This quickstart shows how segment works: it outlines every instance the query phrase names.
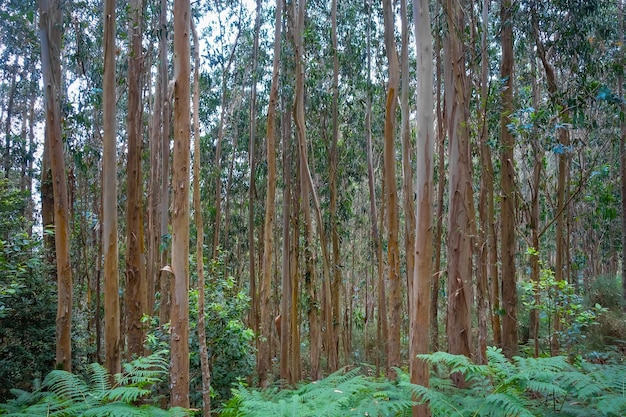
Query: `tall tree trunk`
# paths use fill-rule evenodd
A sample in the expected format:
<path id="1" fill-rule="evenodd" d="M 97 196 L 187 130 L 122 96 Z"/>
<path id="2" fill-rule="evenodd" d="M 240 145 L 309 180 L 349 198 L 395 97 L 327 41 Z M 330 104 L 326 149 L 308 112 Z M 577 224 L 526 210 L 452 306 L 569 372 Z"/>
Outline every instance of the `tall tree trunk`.
<path id="1" fill-rule="evenodd" d="M 410 312 L 410 333 L 409 337 L 410 379 L 412 383 L 428 387 L 429 383 L 429 368 L 427 363 L 416 358 L 418 354 L 429 353 L 429 339 L 428 335 L 430 320 L 431 283 L 433 274 L 432 265 L 433 243 L 433 163 L 434 150 L 433 83 L 433 64 L 432 59 L 433 51 L 428 0 L 413 1 L 413 10 L 417 59 L 416 75 L 417 79 L 417 94 L 418 134 L 416 146 L 416 159 L 417 165 L 415 184 L 416 195 L 415 230 L 415 245 L 414 249 L 415 263 L 411 296 L 413 308 Z M 427 405 L 413 407 L 413 417 L 425 417 L 430 415 Z M 407 212 L 407 216 L 413 215 Z"/>
<path id="2" fill-rule="evenodd" d="M 289 308 L 288 315 L 283 317 L 281 321 L 281 336 L 287 332 L 290 334 L 287 343 L 289 351 L 288 382 L 293 385 L 302 379 L 300 340 L 300 297 L 298 261 L 299 257 L 298 250 L 299 241 L 298 198 L 292 197 L 295 195 L 299 196 L 298 186 L 293 192 L 292 163 L 293 142 L 292 125 L 292 114 L 289 110 L 282 113 L 282 157 L 284 186 L 283 191 L 283 280 L 286 273 L 291 281 L 288 285 L 290 302 L 286 304 Z M 286 94 L 281 99 L 283 109 L 288 109 Z M 289 318 L 288 326 L 282 323 Z M 284 291 L 283 298 L 288 294 Z M 281 349 L 283 343 L 281 338 Z M 283 355 L 281 351 L 281 361 Z"/>
<path id="3" fill-rule="evenodd" d="M 413 170 L 411 164 L 411 141 L 409 95 L 409 17 L 406 0 L 401 0 L 402 37 L 401 54 L 401 92 L 400 96 L 401 118 L 402 164 L 403 174 L 402 178 L 403 190 L 403 206 L 405 218 L 405 231 L 404 236 L 406 263 L 406 273 L 408 308 L 410 313 L 413 309 L 413 289 L 415 258 L 415 230 L 416 224 L 413 185 Z M 428 76 L 432 78 L 432 64 L 431 71 Z M 428 94 L 432 96 L 432 87 Z M 432 43 L 431 34 L 428 41 Z"/>
<path id="4" fill-rule="evenodd" d="M 285 160 L 283 162 L 289 162 L 283 171 L 286 179 L 285 188 L 291 190 L 287 195 L 290 200 L 293 207 L 290 211 L 292 215 L 290 220 L 292 225 L 293 234 L 290 240 L 289 254 L 290 258 L 291 290 L 291 321 L 290 325 L 291 335 L 291 360 L 292 364 L 290 373 L 291 379 L 290 383 L 294 384 L 302 379 L 300 324 L 300 281 L 299 257 L 300 223 L 299 213 L 300 211 L 299 200 L 301 193 L 298 181 L 293 182 L 292 168 L 293 154 L 292 113 L 286 110 L 283 115 L 285 131 L 282 137 L 289 138 L 289 146 L 283 152 Z M 295 157 L 295 166 L 297 171 L 299 165 Z M 287 104 L 282 107 L 287 108 Z M 298 174 L 294 176 L 298 179 Z"/>
<path id="5" fill-rule="evenodd" d="M 510 358 L 517 353 L 518 347 L 516 271 L 515 260 L 515 215 L 516 201 L 514 187 L 515 173 L 513 152 L 515 144 L 514 139 L 508 128 L 513 110 L 513 38 L 512 7 L 511 0 L 501 0 L 501 18 L 502 26 L 501 33 L 502 53 L 501 78 L 504 84 L 501 90 L 502 109 L 500 121 L 501 139 L 501 188 L 502 192 L 501 213 L 502 279 L 502 305 L 504 312 L 502 323 L 502 341 L 503 353 Z"/>
<path id="6" fill-rule="evenodd" d="M 198 36 L 194 22 L 190 18 L 192 35 L 194 44 L 194 75 L 193 108 L 194 143 L 193 170 L 193 193 L 194 215 L 197 233 L 196 240 L 196 257 L 198 297 L 198 323 L 197 327 L 199 344 L 199 349 L 201 364 L 202 383 L 203 417 L 211 417 L 211 398 L 210 394 L 211 376 L 210 372 L 205 323 L 205 289 L 203 245 L 204 241 L 204 231 L 200 191 L 200 140 L 199 117 L 199 91 L 200 77 L 199 73 L 200 61 L 200 46 Z"/>
<path id="7" fill-rule="evenodd" d="M 383 272 L 382 243 L 378 227 L 378 217 L 376 205 L 375 186 L 375 182 L 373 165 L 372 134 L 371 120 L 372 116 L 371 82 L 370 78 L 371 70 L 371 4 L 368 0 L 367 7 L 368 16 L 367 39 L 367 69 L 368 77 L 366 103 L 365 126 L 366 143 L 368 171 L 368 180 L 370 211 L 370 220 L 372 228 L 372 240 L 374 244 L 374 248 L 377 268 L 378 296 L 377 333 L 378 353 L 376 360 L 376 374 L 380 373 L 380 363 L 381 359 L 387 352 L 388 332 L 386 316 L 386 301 Z"/>
<path id="8" fill-rule="evenodd" d="M 276 171 L 276 152 L 275 137 L 276 133 L 275 124 L 278 95 L 278 83 L 281 43 L 282 21 L 282 2 L 278 0 L 276 8 L 274 40 L 274 49 L 272 79 L 270 90 L 270 98 L 268 107 L 266 149 L 267 155 L 268 172 L 263 245 L 262 278 L 260 292 L 260 310 L 261 319 L 259 348 L 258 353 L 258 363 L 259 383 L 263 388 L 269 384 L 269 375 L 271 371 L 270 348 L 272 325 L 271 292 L 271 281 L 273 246 L 273 239 L 275 215 Z"/>
<path id="9" fill-rule="evenodd" d="M 62 14 L 59 0 L 39 0 L 41 55 L 46 116 L 46 130 L 45 139 L 48 144 L 54 199 L 54 219 L 58 298 L 56 322 L 56 361 L 57 367 L 68 371 L 72 370 L 71 351 L 71 333 L 73 300 L 72 287 L 72 278 L 70 261 L 69 222 L 69 206 L 61 127 L 60 99 L 61 95 L 61 76 L 60 57 L 62 22 Z"/>
<path id="10" fill-rule="evenodd" d="M 127 126 L 128 141 L 127 172 L 127 206 L 126 221 L 127 237 L 126 244 L 127 248 L 126 261 L 125 313 L 127 346 L 127 357 L 142 356 L 144 338 L 141 319 L 145 311 L 146 298 L 146 286 L 144 280 L 145 275 L 142 264 L 143 250 L 143 234 L 141 222 L 142 202 L 142 185 L 143 181 L 141 165 L 142 143 L 142 127 L 141 76 L 143 63 L 142 40 L 142 0 L 132 0 L 129 5 L 130 20 L 128 29 L 130 36 L 128 71 L 128 103 Z"/>
<path id="11" fill-rule="evenodd" d="M 154 314 L 155 294 L 156 296 L 159 266 L 160 229 L 159 225 L 160 219 L 160 198 L 159 181 L 162 174 L 162 161 L 160 160 L 161 146 L 161 140 L 162 118 L 163 114 L 162 109 L 163 100 L 162 93 L 162 78 L 159 71 L 156 78 L 154 97 L 152 105 L 152 115 L 150 128 L 149 149 L 150 153 L 149 174 L 148 207 L 148 239 L 146 274 L 147 286 L 147 299 L 146 312 L 151 315 Z"/>
<path id="12" fill-rule="evenodd" d="M 476 269 L 477 277 L 477 286 L 478 336 L 477 364 L 487 364 L 486 352 L 487 348 L 487 324 L 489 267 L 489 252 L 488 235 L 490 227 L 489 222 L 494 220 L 488 217 L 488 207 L 493 194 L 493 179 L 488 168 L 491 162 L 491 154 L 488 142 L 488 129 L 487 114 L 489 79 L 489 68 L 487 42 L 489 7 L 489 0 L 483 0 L 481 27 L 482 32 L 481 41 L 480 101 L 478 130 L 480 154 L 481 183 L 479 199 L 479 217 L 480 225 L 478 229 L 478 243 L 476 247 L 478 264 Z"/>
<path id="13" fill-rule="evenodd" d="M 104 64 L 103 87 L 103 152 L 102 175 L 103 186 L 102 197 L 102 219 L 103 226 L 102 237 L 103 241 L 105 289 L 104 295 L 105 301 L 105 367 L 112 376 L 121 371 L 120 337 L 119 263 L 118 256 L 117 181 L 116 139 L 116 86 L 115 75 L 116 71 L 115 54 L 116 10 L 115 0 L 106 0 L 104 8 Z"/>
<path id="14" fill-rule="evenodd" d="M 542 149 L 538 138 L 532 141 L 532 149 L 534 162 L 531 192 L 531 202 L 529 219 L 531 234 L 531 245 L 535 252 L 530 258 L 531 272 L 531 281 L 534 286 L 534 297 L 536 306 L 540 306 L 540 291 L 539 284 L 540 280 L 539 247 L 540 242 L 539 238 L 540 202 L 539 196 L 541 176 L 543 163 Z M 539 310 L 537 308 L 530 310 L 529 325 L 529 338 L 533 339 L 534 343 L 534 357 L 539 357 L 539 327 L 540 323 Z M 538 109 L 539 103 L 539 94 L 536 76 L 536 60 L 533 56 L 531 59 L 531 71 L 532 75 L 531 82 L 532 87 L 533 107 Z"/>
<path id="15" fill-rule="evenodd" d="M 336 362 L 331 364 L 330 371 L 333 372 L 338 369 L 338 362 L 339 340 L 338 336 L 340 319 L 339 302 L 342 285 L 340 247 L 338 231 L 339 221 L 337 216 L 338 192 L 337 187 L 338 177 L 338 145 L 339 129 L 338 112 L 339 90 L 339 66 L 337 32 L 337 0 L 332 0 L 331 5 L 331 39 L 333 55 L 333 83 L 332 116 L 332 138 L 330 150 L 330 205 L 331 227 L 332 259 L 332 310 L 331 322 L 325 325 L 332 326 L 334 339 L 330 347 L 333 351 L 333 355 L 337 356 Z M 325 246 L 325 241 L 321 243 Z"/>
<path id="16" fill-rule="evenodd" d="M 169 237 L 169 196 L 171 184 L 170 179 L 170 119 L 171 115 L 168 75 L 168 59 L 167 18 L 167 8 L 168 0 L 161 0 L 160 20 L 159 69 L 159 76 L 161 80 L 162 111 L 161 150 L 161 169 L 160 222 L 160 266 L 163 267 L 169 264 L 170 242 Z M 170 292 L 171 288 L 170 275 L 166 273 L 160 272 L 160 297 L 159 320 L 161 328 L 170 321 L 171 297 Z"/>
<path id="17" fill-rule="evenodd" d="M 291 178 L 291 163 L 290 159 L 291 135 L 291 131 L 290 127 L 291 121 L 288 110 L 281 119 L 282 145 L 283 187 L 282 216 L 282 258 L 281 287 L 282 293 L 281 297 L 280 314 L 281 318 L 279 335 L 280 339 L 280 379 L 290 383 L 294 383 L 294 376 L 290 375 L 294 371 L 293 366 L 293 358 L 291 354 L 290 346 L 294 341 L 292 337 L 292 333 L 298 325 L 293 319 L 292 315 L 296 313 L 292 307 L 294 291 L 293 287 L 294 283 L 291 276 L 290 235 L 290 210 L 291 200 L 290 196 L 291 190 L 290 184 Z M 296 302 L 297 300 L 297 288 L 296 290 Z"/>
<path id="18" fill-rule="evenodd" d="M 190 41 L 189 37 L 190 25 L 190 0 L 175 0 L 173 12 L 174 20 L 174 118 L 173 192 L 172 241 L 172 268 L 173 274 L 171 316 L 171 349 L 172 365 L 170 369 L 171 391 L 171 402 L 173 406 L 189 407 L 189 348 L 188 344 L 189 324 L 189 271 L 188 266 L 189 244 L 189 187 L 190 141 Z"/>
<path id="19" fill-rule="evenodd" d="M 471 168 L 469 150 L 467 78 L 465 64 L 465 51 L 461 37 L 465 23 L 461 4 L 450 0 L 446 0 L 446 6 L 448 29 L 445 48 L 446 56 L 446 109 L 449 144 L 449 165 L 450 169 L 448 233 L 448 279 L 447 338 L 450 353 L 471 356 L 471 323 L 472 287 L 472 222 L 474 218 Z M 461 375 L 455 374 L 453 378 L 456 384 L 462 387 L 465 383 Z"/>
<path id="20" fill-rule="evenodd" d="M 446 183 L 444 174 L 445 164 L 445 120 L 442 109 L 443 105 L 442 100 L 442 65 L 441 61 L 442 47 L 442 39 L 441 30 L 437 29 L 435 43 L 436 100 L 437 135 L 438 145 L 438 165 L 437 170 L 438 174 L 436 226 L 434 240 L 435 247 L 434 266 L 434 273 L 432 279 L 432 286 L 430 307 L 431 311 L 430 316 L 430 342 L 431 350 L 435 351 L 439 350 L 439 337 L 438 306 L 441 278 L 443 274 L 441 267 L 443 224 L 444 192 Z M 438 16 L 438 21 L 442 18 Z"/>
<path id="21" fill-rule="evenodd" d="M 385 44 L 389 69 L 389 76 L 385 112 L 384 141 L 384 175 L 386 192 L 384 201 L 387 208 L 387 236 L 388 240 L 387 259 L 389 272 L 389 341 L 387 366 L 390 378 L 395 379 L 395 373 L 394 368 L 400 366 L 400 343 L 401 303 L 400 294 L 401 290 L 399 250 L 398 245 L 398 230 L 399 226 L 398 213 L 395 152 L 395 139 L 396 111 L 398 98 L 399 78 L 399 65 L 395 40 L 393 10 L 391 0 L 383 0 L 383 10 L 385 33 Z"/>
<path id="22" fill-rule="evenodd" d="M 256 288 L 256 272 L 254 232 L 255 226 L 254 216 L 255 212 L 256 180 L 256 116 L 257 112 L 256 107 L 257 96 L 258 68 L 259 43 L 262 7 L 262 0 L 257 0 L 256 5 L 256 11 L 253 54 L 253 66 L 252 71 L 253 77 L 251 89 L 250 108 L 250 119 L 249 123 L 250 127 L 249 152 L 250 180 L 248 194 L 248 235 L 249 257 L 249 292 L 250 300 L 249 325 L 258 335 L 258 296 Z"/>
<path id="23" fill-rule="evenodd" d="M 323 319 L 326 324 L 325 343 L 328 352 L 328 365 L 330 369 L 337 369 L 337 351 L 334 344 L 334 330 L 332 324 L 331 282 L 330 275 L 330 259 L 326 243 L 326 238 L 319 200 L 314 185 L 308 159 L 308 155 L 305 120 L 304 91 L 305 82 L 304 63 L 303 65 L 304 47 L 303 37 L 304 29 L 304 21 L 306 6 L 306 0 L 293 4 L 295 25 L 294 26 L 295 63 L 296 81 L 294 111 L 294 118 L 300 158 L 303 189 L 303 194 L 308 197 L 303 199 L 303 207 L 306 214 L 309 202 L 309 195 L 312 200 L 315 211 L 322 256 L 323 281 L 322 286 L 322 304 Z M 309 213 L 308 224 L 312 224 Z M 310 244 L 314 243 L 311 236 Z M 315 264 L 310 264 L 312 270 Z"/>

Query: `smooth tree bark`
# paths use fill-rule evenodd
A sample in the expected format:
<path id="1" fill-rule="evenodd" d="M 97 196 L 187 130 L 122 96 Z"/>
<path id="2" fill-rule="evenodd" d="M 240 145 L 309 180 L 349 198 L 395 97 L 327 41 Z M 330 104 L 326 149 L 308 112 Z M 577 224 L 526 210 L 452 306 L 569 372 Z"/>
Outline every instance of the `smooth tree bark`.
<path id="1" fill-rule="evenodd" d="M 161 7 L 159 19 L 160 36 L 159 41 L 159 76 L 161 83 L 161 109 L 162 113 L 161 142 L 161 179 L 160 210 L 160 266 L 163 267 L 169 264 L 170 246 L 169 232 L 170 218 L 169 212 L 171 183 L 170 178 L 170 120 L 171 116 L 168 74 L 168 63 L 167 10 L 168 0 L 161 0 Z M 159 322 L 161 329 L 170 321 L 171 296 L 170 292 L 171 288 L 170 273 L 160 272 L 160 295 Z"/>
<path id="2" fill-rule="evenodd" d="M 141 319 L 145 311 L 147 296 L 147 290 L 144 267 L 142 261 L 143 256 L 142 197 L 142 186 L 143 182 L 141 162 L 142 148 L 142 117 L 141 86 L 143 66 L 142 37 L 142 0 L 132 0 L 129 4 L 130 20 L 128 24 L 129 37 L 128 88 L 127 134 L 128 138 L 127 173 L 126 254 L 126 282 L 124 294 L 125 315 L 127 347 L 126 352 L 129 359 L 143 354 L 143 347 L 144 337 Z"/>
<path id="3" fill-rule="evenodd" d="M 256 262 L 255 254 L 256 248 L 254 235 L 255 227 L 255 222 L 254 217 L 255 213 L 256 181 L 256 125 L 257 111 L 256 107 L 257 99 L 258 65 L 260 29 L 261 25 L 262 0 L 257 0 L 256 5 L 256 13 L 253 46 L 252 83 L 250 97 L 250 112 L 249 127 L 250 131 L 248 161 L 249 159 L 250 174 L 248 194 L 248 236 L 249 258 L 249 285 L 250 307 L 248 322 L 249 327 L 258 333 L 258 304 Z"/>
<path id="4" fill-rule="evenodd" d="M 339 225 L 339 220 L 337 215 L 338 207 L 338 151 L 339 129 L 339 58 L 337 34 L 337 0 L 331 0 L 331 38 L 333 62 L 333 76 L 332 87 L 333 91 L 332 106 L 332 137 L 329 155 L 330 159 L 329 173 L 330 197 L 331 234 L 332 256 L 332 290 L 331 294 L 332 310 L 331 322 L 325 325 L 333 327 L 333 340 L 329 342 L 329 349 L 333 351 L 332 355 L 336 358 L 334 363 L 330 363 L 330 371 L 334 373 L 338 368 L 339 335 L 340 313 L 339 309 L 340 303 L 340 295 L 342 288 L 341 261 L 339 235 L 338 231 Z"/>
<path id="5" fill-rule="evenodd" d="M 286 113 L 281 120 L 282 144 L 283 187 L 282 216 L 282 247 L 281 286 L 282 294 L 280 302 L 280 315 L 281 319 L 280 324 L 279 340 L 280 348 L 280 379 L 289 383 L 294 383 L 294 378 L 291 374 L 294 370 L 293 365 L 294 359 L 290 348 L 294 341 L 291 334 L 293 324 L 297 328 L 298 324 L 291 318 L 295 311 L 292 309 L 293 297 L 293 287 L 294 283 L 291 276 L 290 235 L 291 185 L 290 187 L 291 175 L 291 162 L 289 158 L 290 154 L 291 140 L 291 128 L 286 125 L 291 123 L 291 117 L 286 117 L 290 112 L 284 112 Z"/>
<path id="6" fill-rule="evenodd" d="M 515 231 L 515 218 L 516 200 L 515 193 L 514 138 L 507 126 L 510 124 L 510 117 L 513 112 L 513 38 L 512 5 L 511 0 L 501 0 L 501 20 L 502 24 L 501 35 L 502 50 L 501 77 L 503 85 L 501 90 L 502 110 L 500 119 L 501 151 L 500 157 L 501 161 L 501 231 L 502 287 L 502 307 L 504 311 L 502 319 L 502 343 L 503 353 L 510 358 L 517 353 L 518 330 L 517 325 L 517 297 L 515 256 L 516 252 Z"/>
<path id="7" fill-rule="evenodd" d="M 196 241 L 196 257 L 198 300 L 198 322 L 197 327 L 201 368 L 203 411 L 203 417 L 211 417 L 211 398 L 210 394 L 211 378 L 207 345 L 205 318 L 205 288 L 203 247 L 204 243 L 204 230 L 200 190 L 200 144 L 199 111 L 200 57 L 200 46 L 197 31 L 193 19 L 190 19 L 192 35 L 194 44 L 194 64 L 193 113 L 194 148 L 193 163 L 193 194 L 194 218 L 197 232 Z"/>
<path id="8" fill-rule="evenodd" d="M 405 228 L 404 240 L 406 263 L 406 274 L 408 307 L 409 315 L 413 308 L 412 290 L 415 262 L 415 231 L 416 223 L 413 185 L 413 169 L 411 165 L 411 154 L 412 150 L 411 139 L 409 97 L 409 17 L 406 0 L 401 0 L 401 34 L 402 38 L 401 53 L 401 89 L 400 96 L 401 118 L 402 166 L 403 173 L 402 180 L 403 205 L 405 220 L 404 224 Z"/>
<path id="9" fill-rule="evenodd" d="M 104 40 L 103 109 L 103 132 L 102 193 L 102 244 L 104 259 L 105 303 L 104 310 L 105 334 L 105 366 L 110 375 L 115 375 L 121 371 L 120 335 L 120 317 L 118 241 L 117 194 L 116 129 L 116 82 L 115 78 L 116 68 L 115 56 L 116 8 L 116 0 L 106 0 L 104 6 Z"/>
<path id="10" fill-rule="evenodd" d="M 461 4 L 452 0 L 447 0 L 445 4 L 448 30 L 444 48 L 445 56 L 445 94 L 447 123 L 449 143 L 449 204 L 447 248 L 448 252 L 447 317 L 447 330 L 448 348 L 450 353 L 471 356 L 471 325 L 472 287 L 472 222 L 474 217 L 471 166 L 469 151 L 468 110 L 469 102 L 465 58 L 465 47 L 461 38 L 465 24 L 465 20 Z M 453 379 L 458 386 L 462 386 L 466 383 L 460 374 L 454 374 Z"/>
<path id="11" fill-rule="evenodd" d="M 400 72 L 395 37 L 393 8 L 391 0 L 383 0 L 384 34 L 388 65 L 388 80 L 385 113 L 384 138 L 384 179 L 386 192 L 384 202 L 387 208 L 387 256 L 389 283 L 389 338 L 387 368 L 391 378 L 395 379 L 394 367 L 399 367 L 401 359 L 400 354 L 401 300 L 400 260 L 398 238 L 399 233 L 398 206 L 398 196 L 396 178 L 395 139 L 396 115 L 400 77 Z"/>
<path id="12" fill-rule="evenodd" d="M 442 35 L 440 30 L 436 30 L 435 41 L 435 55 L 436 117 L 437 128 L 438 156 L 438 161 L 437 170 L 438 174 L 437 195 L 437 203 L 434 245 L 434 265 L 431 289 L 430 316 L 430 342 L 431 350 L 435 351 L 439 350 L 439 332 L 438 311 L 439 297 L 441 278 L 443 274 L 441 267 L 443 226 L 444 198 L 445 188 L 446 182 L 444 174 L 445 162 L 445 118 L 443 114 L 442 89 Z M 442 17 L 438 17 L 439 22 Z"/>
<path id="13" fill-rule="evenodd" d="M 58 293 L 57 297 L 56 334 L 56 364 L 58 368 L 68 371 L 72 370 L 72 355 L 71 336 L 73 299 L 72 282 L 72 272 L 70 262 L 69 219 L 69 206 L 67 182 L 64 159 L 63 142 L 61 131 L 61 68 L 60 61 L 62 21 L 62 12 L 59 0 L 39 0 L 41 55 L 46 122 L 45 127 L 45 140 L 48 145 L 54 200 L 54 218 L 57 282 Z"/>
<path id="14" fill-rule="evenodd" d="M 276 166 L 276 142 L 275 138 L 276 132 L 275 124 L 276 118 L 276 109 L 278 98 L 278 82 L 281 45 L 282 21 L 282 2 L 278 1 L 276 7 L 274 41 L 274 49 L 272 79 L 270 89 L 270 98 L 268 107 L 266 149 L 268 171 L 267 182 L 267 190 L 265 206 L 265 214 L 263 246 L 262 277 L 260 292 L 260 335 L 258 353 L 258 366 L 259 382 L 262 387 L 268 386 L 271 369 L 270 343 L 273 321 L 271 305 L 271 287 L 273 252 L 273 236 L 276 211 L 275 207 L 276 179 L 277 175 Z"/>
<path id="15" fill-rule="evenodd" d="M 415 221 L 416 227 L 414 231 L 415 243 L 414 251 L 415 263 L 412 279 L 411 306 L 410 315 L 409 346 L 410 382 L 424 386 L 429 386 L 429 367 L 427 363 L 417 359 L 417 355 L 429 353 L 429 338 L 431 289 L 433 258 L 433 213 L 434 191 L 433 182 L 434 158 L 433 73 L 433 51 L 428 0 L 413 1 L 413 11 L 415 31 L 415 42 L 417 54 L 417 65 L 416 69 L 417 85 L 416 89 L 418 122 L 417 127 L 415 188 L 416 202 Z M 413 417 L 425 417 L 430 415 L 427 405 L 413 407 Z"/>
<path id="16" fill-rule="evenodd" d="M 189 348 L 188 344 L 189 326 L 189 243 L 190 139 L 190 0 L 175 0 L 173 9 L 174 29 L 174 135 L 173 170 L 172 251 L 172 269 L 173 275 L 171 297 L 171 324 L 170 347 L 172 364 L 170 369 L 171 405 L 189 408 Z"/>
<path id="17" fill-rule="evenodd" d="M 388 323 L 383 312 L 387 312 L 384 278 L 384 269 L 382 251 L 382 242 L 378 226 L 378 218 L 376 202 L 374 169 L 373 164 L 372 135 L 372 118 L 371 67 L 371 2 L 366 2 L 368 15 L 367 38 L 367 87 L 365 117 L 365 133 L 368 171 L 368 184 L 370 209 L 371 237 L 374 244 L 374 249 L 376 261 L 378 300 L 377 329 L 377 335 L 378 355 L 376 355 L 376 373 L 380 374 L 380 360 L 387 354 L 388 340 Z"/>

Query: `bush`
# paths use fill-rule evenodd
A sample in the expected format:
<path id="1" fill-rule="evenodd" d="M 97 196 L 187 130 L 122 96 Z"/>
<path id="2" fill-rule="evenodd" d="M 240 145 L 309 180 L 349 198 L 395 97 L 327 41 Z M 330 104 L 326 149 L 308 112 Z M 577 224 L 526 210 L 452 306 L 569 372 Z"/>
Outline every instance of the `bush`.
<path id="1" fill-rule="evenodd" d="M 40 242 L 29 238 L 23 233 L 13 235 L 6 240 L 0 240 L 0 382 L 0 401 L 6 400 L 9 395 L 9 387 L 31 389 L 33 380 L 42 378 L 54 367 L 56 300 L 54 283 L 49 280 L 37 251 L 40 247 Z"/>

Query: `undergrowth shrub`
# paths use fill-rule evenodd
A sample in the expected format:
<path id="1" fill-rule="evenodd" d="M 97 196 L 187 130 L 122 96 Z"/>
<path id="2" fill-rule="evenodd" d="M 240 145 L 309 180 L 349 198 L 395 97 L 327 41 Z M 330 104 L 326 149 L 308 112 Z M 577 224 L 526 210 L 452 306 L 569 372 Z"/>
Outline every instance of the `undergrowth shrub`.
<path id="1" fill-rule="evenodd" d="M 146 357 L 141 357 L 123 366 L 123 372 L 111 377 L 103 367 L 96 363 L 89 365 L 87 374 L 83 377 L 63 370 L 55 370 L 49 373 L 38 387 L 32 392 L 16 389 L 10 391 L 17 397 L 0 406 L 0 415 L 11 417 L 40 416 L 87 417 L 134 417 L 187 416 L 189 411 L 179 408 L 173 408 L 169 410 L 163 410 L 149 403 L 149 399 L 153 392 L 151 388 L 167 376 L 169 367 L 165 352 L 159 352 Z"/>

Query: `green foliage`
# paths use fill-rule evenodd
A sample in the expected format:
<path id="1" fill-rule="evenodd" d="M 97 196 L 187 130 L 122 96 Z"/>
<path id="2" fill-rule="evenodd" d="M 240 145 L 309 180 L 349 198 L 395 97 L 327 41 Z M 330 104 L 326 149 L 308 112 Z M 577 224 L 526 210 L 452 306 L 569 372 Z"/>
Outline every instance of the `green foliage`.
<path id="1" fill-rule="evenodd" d="M 11 231 L 5 239 L 0 236 L 0 382 L 0 402 L 9 398 L 9 387 L 28 389 L 32 388 L 32 381 L 43 376 L 53 368 L 54 360 L 55 322 L 56 306 L 54 282 L 49 280 L 40 255 L 41 241 L 28 237 L 24 232 Z"/>
<path id="2" fill-rule="evenodd" d="M 576 293 L 574 286 L 563 280 L 556 281 L 553 269 L 541 268 L 539 282 L 525 282 L 521 284 L 522 289 L 521 298 L 523 305 L 532 310 L 538 310 L 541 321 L 547 324 L 549 341 L 552 337 L 558 337 L 561 345 L 570 352 L 578 346 L 586 337 L 586 331 L 591 327 L 598 324 L 598 317 L 608 310 L 597 303 L 589 307 L 585 306 L 583 297 Z M 556 317 L 561 323 L 561 330 L 556 334 L 552 333 L 551 321 Z M 528 254 L 532 256 L 539 256 L 533 249 L 529 249 Z M 535 298 L 538 292 L 539 298 Z"/>
<path id="3" fill-rule="evenodd" d="M 95 363 L 88 366 L 86 378 L 61 370 L 54 370 L 47 375 L 40 387 L 31 393 L 21 390 L 12 390 L 16 398 L 0 405 L 0 414 L 14 417 L 42 415 L 71 417 L 76 416 L 92 417 L 137 416 L 145 417 L 156 416 L 188 416 L 188 411 L 180 408 L 173 408 L 167 411 L 146 403 L 142 404 L 152 392 L 151 387 L 168 376 L 167 352 L 158 352 L 147 357 L 141 357 L 124 366 L 124 371 L 111 377 L 101 365 Z"/>
<path id="4" fill-rule="evenodd" d="M 487 353 L 488 365 L 475 365 L 468 357 L 441 352 L 418 356 L 432 366 L 430 387 L 411 384 L 408 375 L 399 369 L 397 382 L 365 376 L 363 367 L 348 371 L 342 370 L 322 380 L 302 385 L 295 389 L 283 390 L 274 387 L 262 390 L 248 388 L 241 384 L 221 411 L 221 417 L 274 416 L 409 416 L 414 403 L 427 403 L 434 417 L 492 417 L 579 416 L 618 417 L 626 414 L 626 367 L 617 365 L 598 365 L 579 360 L 572 364 L 565 356 L 542 358 L 505 358 L 500 349 L 490 348 Z M 465 378 L 467 388 L 457 388 L 449 377 L 457 372 Z"/>
<path id="5" fill-rule="evenodd" d="M 281 390 L 274 388 L 263 390 L 250 389 L 242 385 L 233 390 L 234 396 L 224 405 L 220 415 L 224 417 L 263 416 L 299 416 L 303 417 L 344 416 L 386 416 L 409 415 L 413 403 L 409 391 L 405 389 L 406 381 L 393 383 L 386 380 L 367 377 L 363 374 L 364 368 L 355 368 L 349 371 L 341 370 L 321 380 L 305 384 L 293 390 Z M 406 374 L 401 379 L 407 379 Z"/>
<path id="6" fill-rule="evenodd" d="M 431 388 L 409 386 L 417 398 L 428 403 L 434 416 L 495 416 L 499 417 L 544 416 L 598 416 L 617 417 L 626 414 L 626 394 L 624 382 L 626 378 L 626 366 L 595 365 L 582 361 L 572 364 L 563 356 L 544 358 L 527 358 L 515 357 L 509 362 L 499 349 L 489 348 L 488 353 L 488 365 L 475 365 L 467 358 L 442 352 L 419 356 L 439 370 L 438 375 L 431 377 Z M 462 389 L 454 387 L 447 376 L 455 372 L 462 373 L 470 388 Z"/>
<path id="7" fill-rule="evenodd" d="M 205 282 L 205 326 L 210 367 L 212 396 L 217 404 L 229 399 L 232 386 L 240 379 L 252 375 L 256 364 L 253 345 L 254 332 L 246 327 L 242 319 L 249 308 L 249 299 L 246 290 L 237 287 L 235 279 L 230 276 L 224 276 L 223 254 L 218 261 L 212 261 L 208 266 L 208 276 Z M 190 366 L 191 404 L 201 404 L 201 372 L 198 337 L 197 333 L 198 313 L 197 307 L 198 291 L 195 289 L 190 291 L 190 332 L 189 336 L 190 350 Z M 152 328 L 147 337 L 147 346 L 153 350 L 165 348 L 169 345 L 169 333 L 158 328 L 158 317 L 154 317 L 151 324 Z"/>

